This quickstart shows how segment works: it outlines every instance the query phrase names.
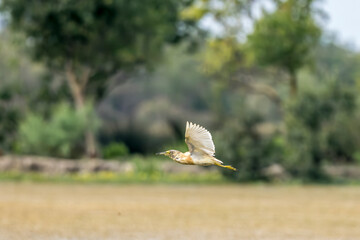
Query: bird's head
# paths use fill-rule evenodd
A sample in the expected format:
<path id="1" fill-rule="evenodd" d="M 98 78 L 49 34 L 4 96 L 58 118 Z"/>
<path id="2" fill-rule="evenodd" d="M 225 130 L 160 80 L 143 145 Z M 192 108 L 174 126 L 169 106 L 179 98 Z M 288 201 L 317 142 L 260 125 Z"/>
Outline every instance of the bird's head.
<path id="1" fill-rule="evenodd" d="M 156 155 L 162 155 L 167 156 L 171 158 L 173 158 L 179 153 L 180 153 L 179 151 L 175 150 L 166 150 L 168 151 L 156 153 Z"/>

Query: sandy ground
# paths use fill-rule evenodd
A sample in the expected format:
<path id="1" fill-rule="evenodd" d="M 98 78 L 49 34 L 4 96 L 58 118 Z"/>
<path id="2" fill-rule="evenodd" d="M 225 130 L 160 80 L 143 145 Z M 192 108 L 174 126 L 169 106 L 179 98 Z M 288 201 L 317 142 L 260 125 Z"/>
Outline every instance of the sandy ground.
<path id="1" fill-rule="evenodd" d="M 299 240 L 353 240 L 360 239 L 360 187 L 350 187 L 318 186 L 314 187 L 284 186 L 178 186 L 169 185 L 163 186 L 99 185 L 24 184 L 0 183 L 0 239 L 47 239 L 51 240 L 80 239 L 192 239 L 261 239 L 277 240 L 284 239 Z"/>

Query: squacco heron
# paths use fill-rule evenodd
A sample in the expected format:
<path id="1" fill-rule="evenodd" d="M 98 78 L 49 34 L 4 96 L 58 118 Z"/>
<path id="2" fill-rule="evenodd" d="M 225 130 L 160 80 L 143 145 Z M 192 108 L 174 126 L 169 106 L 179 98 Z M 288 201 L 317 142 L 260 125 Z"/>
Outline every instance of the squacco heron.
<path id="1" fill-rule="evenodd" d="M 215 165 L 221 167 L 230 169 L 236 171 L 234 167 L 227 165 L 223 165 L 223 162 L 215 158 L 215 147 L 210 132 L 204 128 L 196 124 L 191 123 L 187 122 L 186 125 L 185 137 L 185 141 L 188 147 L 189 151 L 184 153 L 177 150 L 169 150 L 164 152 L 156 153 L 159 155 L 164 155 L 169 157 L 175 161 L 181 164 L 192 165 L 199 165 L 204 166 Z"/>

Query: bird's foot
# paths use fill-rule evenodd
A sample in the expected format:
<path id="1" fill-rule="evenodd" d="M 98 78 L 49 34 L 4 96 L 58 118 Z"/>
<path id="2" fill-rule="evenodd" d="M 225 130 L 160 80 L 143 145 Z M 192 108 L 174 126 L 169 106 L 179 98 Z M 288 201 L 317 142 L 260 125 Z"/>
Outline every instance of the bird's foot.
<path id="1" fill-rule="evenodd" d="M 216 164 L 216 165 L 224 168 L 231 169 L 231 170 L 236 171 L 237 169 L 229 165 Z"/>

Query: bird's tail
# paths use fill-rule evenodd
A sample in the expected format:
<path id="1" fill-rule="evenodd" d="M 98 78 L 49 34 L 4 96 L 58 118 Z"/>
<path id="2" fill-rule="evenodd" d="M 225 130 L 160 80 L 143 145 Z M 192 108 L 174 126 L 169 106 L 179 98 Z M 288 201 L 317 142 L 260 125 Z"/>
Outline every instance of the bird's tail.
<path id="1" fill-rule="evenodd" d="M 238 170 L 237 169 L 229 165 L 223 165 L 221 164 L 222 162 L 221 163 L 217 162 L 214 164 L 217 165 L 217 166 L 225 168 L 230 169 L 234 171 Z"/>
<path id="2" fill-rule="evenodd" d="M 214 161 L 215 159 L 216 163 L 223 164 L 224 163 L 220 160 L 214 157 L 213 158 Z M 217 165 L 218 164 L 216 164 L 216 165 Z"/>

